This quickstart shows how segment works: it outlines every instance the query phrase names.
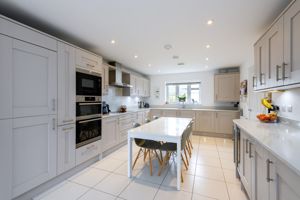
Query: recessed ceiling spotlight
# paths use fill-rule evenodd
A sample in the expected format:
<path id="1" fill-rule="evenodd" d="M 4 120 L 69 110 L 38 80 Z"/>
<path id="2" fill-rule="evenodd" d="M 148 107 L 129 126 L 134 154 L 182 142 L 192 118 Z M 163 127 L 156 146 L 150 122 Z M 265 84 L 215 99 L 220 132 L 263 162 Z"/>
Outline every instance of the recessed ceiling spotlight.
<path id="1" fill-rule="evenodd" d="M 179 56 L 175 55 L 171 58 L 175 59 L 179 59 Z"/>
<path id="2" fill-rule="evenodd" d="M 184 66 L 184 63 L 182 62 L 176 64 L 179 66 Z"/>
<path id="3" fill-rule="evenodd" d="M 212 46 L 208 44 L 205 46 L 207 49 L 211 47 Z"/>
<path id="4" fill-rule="evenodd" d="M 171 46 L 173 45 L 167 44 L 165 46 L 164 44 L 164 49 L 169 50 L 173 47 Z"/>
<path id="5" fill-rule="evenodd" d="M 207 23 L 207 25 L 212 25 L 214 22 L 214 20 L 210 19 L 212 20 L 208 20 Z"/>
<path id="6" fill-rule="evenodd" d="M 210 59 L 207 57 L 204 59 L 207 61 Z"/>
<path id="7" fill-rule="evenodd" d="M 134 58 L 137 59 L 138 57 L 138 55 L 134 55 Z"/>
<path id="8" fill-rule="evenodd" d="M 115 44 L 117 42 L 115 40 L 111 40 L 111 44 Z"/>

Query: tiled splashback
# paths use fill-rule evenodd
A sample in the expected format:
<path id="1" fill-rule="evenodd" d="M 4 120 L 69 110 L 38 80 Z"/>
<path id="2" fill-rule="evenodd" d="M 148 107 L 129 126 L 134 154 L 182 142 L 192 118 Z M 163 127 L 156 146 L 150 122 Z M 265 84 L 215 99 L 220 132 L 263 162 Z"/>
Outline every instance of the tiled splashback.
<path id="1" fill-rule="evenodd" d="M 138 101 L 145 101 L 147 102 L 145 98 L 138 97 L 122 96 L 122 88 L 110 87 L 109 86 L 109 91 L 107 96 L 103 96 L 102 99 L 104 101 L 108 104 L 109 104 L 110 108 L 111 111 L 114 112 L 118 111 L 121 105 L 126 105 L 128 110 L 137 109 L 138 107 Z"/>

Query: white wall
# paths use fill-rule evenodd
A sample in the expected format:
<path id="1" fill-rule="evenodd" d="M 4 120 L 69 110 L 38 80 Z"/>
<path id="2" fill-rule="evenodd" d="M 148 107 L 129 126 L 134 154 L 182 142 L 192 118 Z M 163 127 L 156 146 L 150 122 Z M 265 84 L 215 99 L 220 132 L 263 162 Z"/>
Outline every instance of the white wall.
<path id="1" fill-rule="evenodd" d="M 166 83 L 175 82 L 185 82 L 200 81 L 201 83 L 201 96 L 202 106 L 232 106 L 232 104 L 228 103 L 215 103 L 214 100 L 214 77 L 215 71 L 204 71 L 206 72 L 184 73 L 178 74 L 156 75 L 150 76 L 150 86 L 151 96 L 149 100 L 151 106 L 160 106 L 165 104 L 165 85 Z M 156 89 L 159 89 L 160 93 L 160 94 L 159 98 L 156 98 L 154 94 Z"/>

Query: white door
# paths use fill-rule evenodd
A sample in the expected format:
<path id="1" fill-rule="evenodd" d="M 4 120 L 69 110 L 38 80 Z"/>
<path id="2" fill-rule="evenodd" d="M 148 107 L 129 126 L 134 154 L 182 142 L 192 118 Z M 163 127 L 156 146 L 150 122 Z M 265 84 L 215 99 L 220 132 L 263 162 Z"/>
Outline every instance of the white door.
<path id="1" fill-rule="evenodd" d="M 300 1 L 295 1 L 295 2 L 287 11 L 284 15 L 284 66 L 284 84 L 286 85 L 300 83 L 300 36 L 299 38 L 300 32 Z"/>
<path id="2" fill-rule="evenodd" d="M 300 176 L 294 172 L 284 164 L 273 156 L 269 155 L 271 163 L 269 163 L 269 168 L 270 174 L 268 175 L 270 179 L 270 200 L 299 200 L 300 198 L 300 192 L 299 188 L 300 184 Z"/>
<path id="3" fill-rule="evenodd" d="M 278 19 L 278 20 L 267 33 L 266 38 L 268 47 L 268 55 L 267 53 L 268 61 L 268 68 L 269 72 L 267 74 L 267 80 L 268 85 L 266 86 L 271 87 L 282 86 L 283 84 L 282 70 L 283 66 L 282 67 L 283 59 L 283 17 L 282 17 Z"/>
<path id="4" fill-rule="evenodd" d="M 110 117 L 102 120 L 102 148 L 104 152 L 118 143 L 118 118 Z"/>
<path id="5" fill-rule="evenodd" d="M 0 138 L 1 136 L 0 143 L 0 158 L 1 162 L 0 179 L 0 188 L 1 200 L 9 200 L 11 199 L 12 187 L 11 189 L 12 183 L 12 143 L 12 121 L 13 120 L 10 119 L 6 120 L 0 120 Z"/>
<path id="6" fill-rule="evenodd" d="M 255 149 L 254 147 L 252 151 L 253 153 L 254 165 L 252 173 L 253 174 L 252 189 L 252 198 L 256 200 L 269 200 L 269 184 L 266 178 L 267 178 L 267 168 L 268 152 L 263 148 L 259 145 L 255 145 Z"/>
<path id="7" fill-rule="evenodd" d="M 75 92 L 76 83 L 75 76 L 76 78 L 75 65 L 75 48 L 59 41 L 58 46 L 58 125 L 62 125 L 66 124 L 75 123 L 76 117 L 75 105 L 76 97 L 76 90 Z"/>
<path id="8" fill-rule="evenodd" d="M 13 191 L 13 198 L 39 185 L 56 176 L 57 160 L 57 140 L 56 119 L 56 115 L 42 116 L 13 119 L 13 130 L 12 135 L 13 139 L 12 143 L 13 147 L 13 177 L 12 181 Z"/>
<path id="9" fill-rule="evenodd" d="M 67 125 L 58 127 L 58 145 L 57 170 L 57 174 L 60 174 L 74 167 L 75 167 L 76 149 L 76 133 L 75 124 L 69 124 L 71 125 Z"/>
<path id="10" fill-rule="evenodd" d="M 12 92 L 12 72 L 11 68 L 12 64 L 12 54 L 13 56 L 12 49 L 12 45 L 13 39 L 10 38 L 2 35 L 0 35 L 0 95 L 0 120 L 5 119 L 12 118 L 12 97 L 13 99 Z"/>
<path id="11" fill-rule="evenodd" d="M 52 114 L 56 114 L 57 110 L 57 53 L 34 45 L 17 40 L 13 40 L 12 49 L 12 57 L 13 63 L 11 69 L 12 69 L 13 101 L 13 117 L 23 117 L 43 115 Z"/>

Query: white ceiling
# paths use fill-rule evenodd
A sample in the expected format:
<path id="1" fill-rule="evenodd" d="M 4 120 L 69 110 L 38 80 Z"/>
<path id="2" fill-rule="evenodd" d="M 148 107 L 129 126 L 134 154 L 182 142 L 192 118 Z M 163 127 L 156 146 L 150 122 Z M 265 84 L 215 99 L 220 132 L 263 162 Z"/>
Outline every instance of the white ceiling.
<path id="1" fill-rule="evenodd" d="M 0 12 L 14 18 L 22 21 L 32 26 L 39 27 L 43 30 L 61 37 L 72 42 L 85 45 L 91 50 L 100 54 L 108 60 L 115 60 L 133 69 L 146 74 L 178 73 L 200 71 L 223 67 L 240 66 L 251 56 L 254 43 L 267 27 L 291 0 L 167 0 L 50 0 L 46 1 L 34 0 L 0 0 Z M 215 23 L 210 27 L 206 23 L 208 19 L 213 19 Z M 172 49 L 166 50 L 162 47 L 166 44 L 172 44 Z M 184 62 L 185 66 L 177 66 L 177 62 Z M 211 44 L 210 50 L 205 48 L 205 44 Z M 171 59 L 173 55 L 179 56 L 178 60 Z M 117 42 L 113 45 L 109 42 L 113 39 Z M 137 59 L 133 58 L 136 53 Z M 208 57 L 209 61 L 204 60 Z"/>

